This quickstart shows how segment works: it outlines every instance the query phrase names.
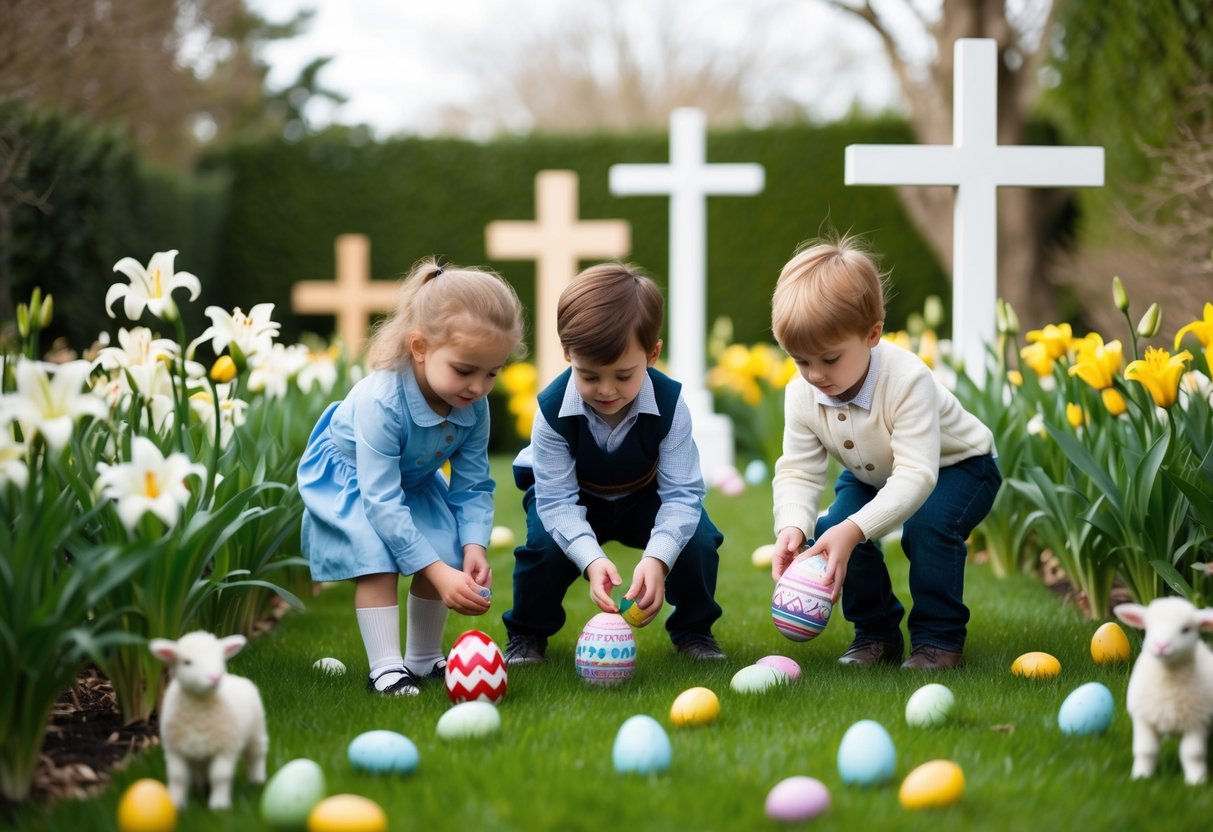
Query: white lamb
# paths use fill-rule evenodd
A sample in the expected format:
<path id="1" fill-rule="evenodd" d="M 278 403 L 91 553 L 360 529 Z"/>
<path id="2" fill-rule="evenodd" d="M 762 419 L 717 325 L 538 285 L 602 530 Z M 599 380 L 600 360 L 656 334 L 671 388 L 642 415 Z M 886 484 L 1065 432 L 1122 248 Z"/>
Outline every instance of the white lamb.
<path id="1" fill-rule="evenodd" d="M 265 782 L 268 744 L 264 710 L 257 687 L 250 679 L 226 673 L 226 662 L 246 644 L 244 636 L 234 635 L 219 639 L 203 630 L 186 634 L 178 640 L 151 639 L 150 652 L 169 665 L 173 675 L 165 693 L 160 715 L 160 735 L 165 754 L 169 795 L 179 809 L 185 806 L 191 783 L 209 784 L 209 809 L 230 809 L 232 781 L 238 759 L 243 755 L 247 779 L 253 783 Z"/>
<path id="2" fill-rule="evenodd" d="M 1213 608 L 1199 609 L 1184 599 L 1170 597 L 1154 600 L 1148 607 L 1136 604 L 1118 604 L 1113 611 L 1125 623 L 1145 631 L 1141 654 L 1135 664 L 1128 684 L 1126 705 L 1133 722 L 1133 779 L 1148 777 L 1154 773 L 1162 734 L 1180 734 L 1179 755 L 1187 784 L 1204 783 L 1207 777 L 1207 744 L 1213 721 L 1213 651 L 1201 640 L 1200 631 L 1213 631 Z"/>

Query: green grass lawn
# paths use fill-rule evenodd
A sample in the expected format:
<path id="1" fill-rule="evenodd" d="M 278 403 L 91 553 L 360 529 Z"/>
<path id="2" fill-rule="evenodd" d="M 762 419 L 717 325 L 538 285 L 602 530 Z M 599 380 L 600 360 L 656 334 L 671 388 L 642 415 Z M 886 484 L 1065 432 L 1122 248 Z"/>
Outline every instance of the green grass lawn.
<path id="1" fill-rule="evenodd" d="M 660 624 L 637 631 L 638 663 L 635 678 L 615 689 L 595 689 L 581 683 L 574 672 L 573 649 L 582 625 L 595 612 L 583 583 L 574 585 L 565 601 L 570 620 L 551 643 L 546 664 L 511 670 L 500 733 L 486 740 L 447 743 L 435 737 L 435 723 L 450 704 L 440 683 L 413 697 L 384 702 L 363 693 L 366 661 L 354 620 L 350 586 L 329 589 L 233 659 L 231 670 L 256 680 L 268 710 L 271 774 L 292 758 L 309 757 L 324 767 L 330 794 L 357 793 L 374 799 L 387 811 L 391 829 L 512 830 L 760 830 L 780 827 L 763 816 L 765 795 L 780 779 L 799 774 L 819 778 L 831 792 L 831 810 L 806 826 L 823 829 L 988 829 L 1079 830 L 1208 828 L 1213 818 L 1213 786 L 1185 786 L 1174 740 L 1165 742 L 1158 772 L 1152 780 L 1131 782 L 1131 724 L 1123 709 L 1129 666 L 1097 667 L 1090 658 L 1089 640 L 1096 627 L 1028 577 L 997 581 L 986 567 L 970 566 L 966 598 L 972 610 L 966 670 L 932 674 L 844 668 L 834 662 L 853 634 L 839 612 L 820 638 L 804 645 L 785 640 L 770 623 L 770 575 L 749 562 L 754 547 L 770 541 L 769 486 L 731 498 L 712 492 L 707 508 L 725 535 L 717 596 L 725 612 L 715 631 L 730 660 L 706 667 L 676 657 Z M 15 818 L 17 830 L 113 830 L 116 804 L 125 786 L 139 777 L 165 778 L 164 761 L 158 748 L 132 761 L 97 800 L 23 809 Z M 886 726 L 897 748 L 896 777 L 873 789 L 843 785 L 835 765 L 839 742 L 848 726 L 865 717 Z M 659 777 L 620 776 L 611 767 L 611 746 L 620 724 L 634 714 L 650 714 L 667 727 L 673 748 L 673 765 Z M 373 776 L 353 771 L 345 755 L 350 739 L 370 729 L 391 729 L 409 736 L 420 750 L 421 765 L 409 776 Z M 965 797 L 951 808 L 908 813 L 898 802 L 899 783 L 916 765 L 937 758 L 951 759 L 965 771 Z M 1088 681 L 1101 681 L 1112 690 L 1118 710 L 1111 729 L 1100 737 L 1067 737 L 1056 728 L 1056 714 L 1067 693 Z M 263 828 L 258 815 L 259 788 L 238 780 L 233 811 L 211 814 L 196 797 L 179 819 L 178 830 L 254 830 Z M 801 680 L 755 696 L 730 691 L 732 673 L 772 652 L 789 655 L 804 668 Z M 506 550 L 491 553 L 495 576 L 493 608 L 481 619 L 450 616 L 444 647 L 466 628 L 482 629 L 504 646 L 502 614 L 510 606 L 512 553 Z M 954 720 L 939 729 L 911 729 L 904 724 L 904 703 L 919 686 L 931 681 L 944 682 L 958 698 Z M 676 694 L 694 685 L 712 688 L 721 700 L 721 716 L 712 726 L 674 729 L 667 715 Z M 1064 668 L 1059 678 L 1041 682 L 1017 678 L 1008 671 L 1016 656 L 1035 649 L 1055 654 Z M 504 458 L 493 467 L 500 485 L 497 521 L 521 534 L 525 524 Z M 343 679 L 320 676 L 310 666 L 322 656 L 339 657 L 351 670 Z M 889 559 L 898 593 L 909 606 L 905 560 L 894 552 Z M 617 562 L 627 579 L 637 553 L 621 551 Z M 1130 632 L 1135 655 L 1141 640 Z"/>

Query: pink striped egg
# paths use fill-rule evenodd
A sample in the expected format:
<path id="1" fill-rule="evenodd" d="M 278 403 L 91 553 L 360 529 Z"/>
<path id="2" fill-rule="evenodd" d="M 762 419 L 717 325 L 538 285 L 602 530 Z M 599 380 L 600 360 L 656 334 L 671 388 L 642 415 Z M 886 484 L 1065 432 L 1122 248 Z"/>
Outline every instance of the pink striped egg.
<path id="1" fill-rule="evenodd" d="M 779 579 L 774 590 L 771 603 L 772 618 L 777 629 L 786 637 L 797 642 L 809 641 L 821 633 L 827 624 L 832 612 L 831 589 L 821 583 L 826 569 L 826 560 L 819 555 L 794 561 Z"/>

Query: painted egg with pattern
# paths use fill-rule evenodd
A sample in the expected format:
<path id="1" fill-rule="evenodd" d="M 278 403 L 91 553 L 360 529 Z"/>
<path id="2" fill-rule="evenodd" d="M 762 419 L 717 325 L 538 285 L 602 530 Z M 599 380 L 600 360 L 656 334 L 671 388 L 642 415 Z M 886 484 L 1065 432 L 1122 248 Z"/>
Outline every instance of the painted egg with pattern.
<path id="1" fill-rule="evenodd" d="M 865 719 L 851 725 L 845 733 L 838 748 L 837 763 L 841 779 L 848 784 L 868 786 L 884 783 L 893 776 L 895 769 L 895 749 L 891 736 L 881 724 L 873 720 Z"/>
<path id="2" fill-rule="evenodd" d="M 809 641 L 821 633 L 827 625 L 832 612 L 831 589 L 822 583 L 826 569 L 826 559 L 818 555 L 793 561 L 776 583 L 771 602 L 771 614 L 776 627 L 785 637 L 798 642 Z"/>
<path id="3" fill-rule="evenodd" d="M 363 796 L 351 794 L 340 794 L 325 799 L 316 805 L 308 816 L 307 825 L 308 832 L 385 832 L 388 827 L 386 814 L 378 804 Z"/>
<path id="4" fill-rule="evenodd" d="M 507 694 L 507 666 L 501 650 L 488 635 L 478 630 L 469 630 L 460 635 L 454 643 L 448 655 L 444 676 L 448 697 L 454 703 L 477 701 L 496 703 Z"/>
<path id="5" fill-rule="evenodd" d="M 285 763 L 267 782 L 262 793 L 260 803 L 261 818 L 273 829 L 299 829 L 303 828 L 312 809 L 326 796 L 326 781 L 323 771 L 319 765 L 310 759 L 298 758 Z"/>
<path id="6" fill-rule="evenodd" d="M 664 729 L 655 719 L 646 715 L 636 715 L 627 719 L 619 729 L 612 750 L 612 761 L 616 772 L 644 774 L 663 772 L 669 768 L 672 752 L 670 741 Z"/>
<path id="7" fill-rule="evenodd" d="M 582 630 L 575 647 L 575 664 L 578 675 L 590 685 L 605 686 L 618 684 L 632 677 L 636 661 L 636 642 L 630 627 L 619 614 L 602 612 L 593 616 Z"/>
<path id="8" fill-rule="evenodd" d="M 773 820 L 791 823 L 801 822 L 813 819 L 827 811 L 830 805 L 829 791 L 821 781 L 807 776 L 794 776 L 782 780 L 771 789 L 765 801 L 765 810 L 767 817 Z"/>
<path id="9" fill-rule="evenodd" d="M 1061 666 L 1058 660 L 1050 654 L 1037 651 L 1020 655 L 1013 663 L 1011 668 L 1012 674 L 1028 678 L 1046 679 L 1055 677 L 1061 673 Z"/>
<path id="10" fill-rule="evenodd" d="M 1091 646 L 1091 654 L 1094 661 L 1098 664 L 1106 664 L 1125 663 L 1129 661 L 1131 653 L 1128 639 L 1123 629 L 1116 622 L 1106 622 L 1097 629 L 1092 639 Z"/>
<path id="11" fill-rule="evenodd" d="M 908 774 L 899 789 L 899 800 L 906 809 L 915 810 L 949 806 L 960 800 L 963 795 L 965 783 L 963 772 L 956 763 L 946 760 L 933 760 L 917 767 Z"/>
<path id="12" fill-rule="evenodd" d="M 120 832 L 171 832 L 176 828 L 177 818 L 177 811 L 166 787 L 156 779 L 146 778 L 135 781 L 124 791 L 117 808 L 117 825 Z"/>
<path id="13" fill-rule="evenodd" d="M 673 702 L 670 713 L 671 722 L 677 726 L 694 726 L 711 724 L 719 715 L 720 711 L 719 699 L 713 691 L 705 687 L 693 687 L 681 693 Z"/>
<path id="14" fill-rule="evenodd" d="M 1089 682 L 1077 688 L 1066 697 L 1058 712 L 1058 726 L 1063 733 L 1075 735 L 1097 734 L 1106 731 L 1111 724 L 1115 709 L 1113 695 L 1106 686 L 1098 682 Z"/>

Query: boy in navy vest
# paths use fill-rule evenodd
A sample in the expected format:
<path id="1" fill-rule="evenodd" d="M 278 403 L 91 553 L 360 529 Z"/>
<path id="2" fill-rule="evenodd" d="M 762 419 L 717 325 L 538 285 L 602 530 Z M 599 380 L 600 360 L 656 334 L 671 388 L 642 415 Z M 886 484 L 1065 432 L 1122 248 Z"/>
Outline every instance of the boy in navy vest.
<path id="1" fill-rule="evenodd" d="M 623 597 L 636 603 L 644 615 L 642 627 L 656 616 L 667 596 L 674 609 L 665 624 L 678 653 L 700 660 L 725 659 L 710 630 L 722 611 L 714 599 L 721 535 L 703 509 L 704 486 L 688 408 L 680 395 L 681 385 L 653 368 L 662 348 L 663 299 L 657 285 L 633 267 L 609 262 L 584 270 L 561 292 L 556 325 L 569 368 L 539 394 L 531 442 L 517 457 L 513 468 L 527 514 L 527 542 L 515 550 L 514 607 L 503 615 L 508 634 L 507 664 L 542 662 L 548 641 L 566 622 L 562 598 L 579 575 L 587 578 L 592 599 L 604 612 L 619 612 L 610 591 L 623 583 L 618 570 L 601 547 L 611 539 L 644 551 Z"/>

